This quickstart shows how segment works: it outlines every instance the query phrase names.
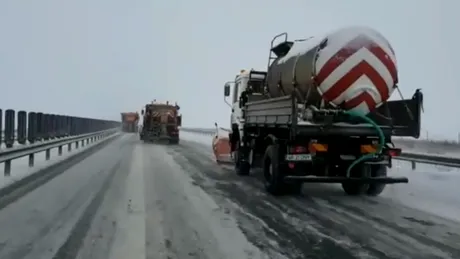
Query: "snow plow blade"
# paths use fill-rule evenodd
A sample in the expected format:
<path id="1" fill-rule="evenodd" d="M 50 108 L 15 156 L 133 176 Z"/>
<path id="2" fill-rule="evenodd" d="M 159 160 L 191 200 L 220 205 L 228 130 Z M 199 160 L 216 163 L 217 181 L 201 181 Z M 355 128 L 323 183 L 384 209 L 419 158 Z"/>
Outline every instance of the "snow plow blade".
<path id="1" fill-rule="evenodd" d="M 388 184 L 405 183 L 409 183 L 408 178 L 404 177 L 378 177 L 364 178 L 330 177 L 296 176 L 286 176 L 285 179 L 287 181 L 305 182 L 324 183 L 379 183 Z"/>
<path id="2" fill-rule="evenodd" d="M 227 137 L 223 132 L 216 131 L 218 132 L 213 136 L 212 145 L 214 155 L 217 163 L 232 163 L 231 150 L 229 139 L 228 135 Z"/>

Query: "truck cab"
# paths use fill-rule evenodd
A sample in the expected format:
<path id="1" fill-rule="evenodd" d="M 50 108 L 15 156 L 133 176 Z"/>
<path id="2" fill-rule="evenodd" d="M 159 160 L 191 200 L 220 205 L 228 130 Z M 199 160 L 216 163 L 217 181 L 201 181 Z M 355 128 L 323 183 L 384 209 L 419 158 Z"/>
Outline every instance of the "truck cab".
<path id="1" fill-rule="evenodd" d="M 248 101 L 249 92 L 251 95 L 250 99 L 256 99 L 259 95 L 261 99 L 264 98 L 264 81 L 266 76 L 266 72 L 258 71 L 250 69 L 252 70 L 241 70 L 239 74 L 236 76 L 234 81 L 227 82 L 224 87 L 224 93 L 225 101 L 231 108 L 231 119 L 230 123 L 232 131 L 238 131 L 242 131 L 245 120 L 243 114 L 243 107 Z M 231 96 L 231 103 L 228 102 L 226 98 Z M 237 136 L 242 136 L 242 133 L 240 132 Z"/>

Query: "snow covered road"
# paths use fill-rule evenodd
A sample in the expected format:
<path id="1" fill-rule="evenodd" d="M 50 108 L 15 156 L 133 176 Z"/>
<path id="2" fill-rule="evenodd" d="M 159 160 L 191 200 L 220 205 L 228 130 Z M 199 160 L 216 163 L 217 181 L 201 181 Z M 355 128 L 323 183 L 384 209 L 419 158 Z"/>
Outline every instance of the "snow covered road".
<path id="1" fill-rule="evenodd" d="M 380 197 L 345 197 L 340 186 L 335 184 L 304 184 L 303 197 L 293 197 L 273 198 L 264 193 L 260 173 L 256 173 L 249 177 L 237 177 L 230 166 L 215 166 L 210 149 L 210 139 L 205 137 L 201 138 L 192 133 L 183 133 L 182 138 L 189 141 L 182 141 L 182 147 L 190 150 L 184 153 L 189 159 L 190 164 L 199 164 L 198 167 L 207 168 L 200 173 L 208 176 L 204 179 L 213 179 L 221 189 L 227 189 L 227 197 L 232 200 L 239 199 L 241 207 L 249 208 L 254 216 L 259 213 L 259 218 L 266 218 L 265 223 L 272 221 L 271 229 L 278 229 L 277 233 L 286 233 L 278 242 L 286 242 L 291 245 L 288 251 L 296 251 L 300 256 L 294 258 L 338 258 L 460 258 L 460 228 L 458 224 L 460 220 L 460 191 L 457 186 L 460 179 L 460 169 L 428 165 L 419 166 L 415 172 L 410 169 L 410 163 L 397 161 L 389 174 L 409 176 L 410 184 L 389 185 Z M 330 252 L 323 257 L 316 254 L 314 250 Z M 201 158 L 196 157 L 199 153 Z M 207 161 L 202 158 L 207 157 Z"/>
<path id="2" fill-rule="evenodd" d="M 306 184 L 300 197 L 272 197 L 266 194 L 258 172 L 248 177 L 237 177 L 231 166 L 214 164 L 209 139 L 200 139 L 189 133 L 182 133 L 181 143 L 176 146 L 141 143 L 136 134 L 126 134 L 86 159 L 0 211 L 0 259 L 64 259 L 77 258 L 81 259 L 194 258 L 214 259 L 275 258 L 289 259 L 312 258 L 431 258 L 460 258 L 460 203 L 456 198 L 460 193 L 455 187 L 460 178 L 459 172 L 435 167 L 421 167 L 416 171 L 409 171 L 409 165 L 400 162 L 391 174 L 409 174 L 410 183 L 391 186 L 379 198 L 347 197 L 337 185 L 320 185 Z"/>

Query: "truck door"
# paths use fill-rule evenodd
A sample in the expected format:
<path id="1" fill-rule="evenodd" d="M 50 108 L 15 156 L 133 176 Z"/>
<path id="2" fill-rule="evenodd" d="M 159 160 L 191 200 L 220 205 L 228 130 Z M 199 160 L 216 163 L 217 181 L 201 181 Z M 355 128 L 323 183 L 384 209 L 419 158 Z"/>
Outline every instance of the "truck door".
<path id="1" fill-rule="evenodd" d="M 239 106 L 239 102 L 241 83 L 241 79 L 237 79 L 239 80 L 235 82 L 235 85 L 233 91 L 232 108 L 231 125 L 236 124 L 240 125 L 240 121 L 242 118 L 242 114 L 241 109 Z"/>

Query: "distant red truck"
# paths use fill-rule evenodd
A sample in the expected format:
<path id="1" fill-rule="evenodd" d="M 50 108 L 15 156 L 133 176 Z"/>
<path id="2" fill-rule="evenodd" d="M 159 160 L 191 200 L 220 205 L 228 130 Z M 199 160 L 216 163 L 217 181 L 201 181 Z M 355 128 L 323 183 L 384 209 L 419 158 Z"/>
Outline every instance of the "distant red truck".
<path id="1" fill-rule="evenodd" d="M 122 125 L 122 131 L 125 132 L 130 132 L 132 133 L 137 132 L 137 128 L 140 116 L 139 115 L 137 112 L 124 112 L 126 113 L 121 113 Z"/>

